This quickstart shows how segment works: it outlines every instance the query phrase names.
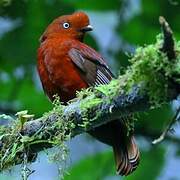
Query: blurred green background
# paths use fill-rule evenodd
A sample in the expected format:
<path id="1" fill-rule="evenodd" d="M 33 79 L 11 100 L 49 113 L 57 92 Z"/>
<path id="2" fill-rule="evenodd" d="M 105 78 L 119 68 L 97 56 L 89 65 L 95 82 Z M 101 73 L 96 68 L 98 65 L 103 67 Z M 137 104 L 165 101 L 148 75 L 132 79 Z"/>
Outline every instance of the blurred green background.
<path id="1" fill-rule="evenodd" d="M 38 118 L 45 112 L 51 109 L 52 105 L 44 94 L 36 70 L 36 54 L 39 43 L 39 38 L 48 24 L 56 17 L 64 14 L 68 14 L 79 10 L 83 10 L 89 15 L 91 23 L 94 27 L 94 31 L 86 36 L 85 42 L 103 54 L 114 73 L 117 74 L 128 66 L 128 55 L 133 53 L 138 46 L 155 42 L 155 37 L 160 31 L 160 27 L 158 23 L 158 18 L 161 14 L 165 17 L 173 29 L 176 39 L 180 39 L 180 0 L 103 0 L 105 1 L 92 0 L 0 0 L 0 113 L 13 114 L 17 111 L 27 109 Z M 140 114 L 136 126 L 136 132 L 137 140 L 141 150 L 141 163 L 137 170 L 131 175 L 123 178 L 115 175 L 114 159 L 110 148 L 86 135 L 81 135 L 68 142 L 70 149 L 70 156 L 68 160 L 68 173 L 65 177 L 65 180 L 117 180 L 121 179 L 134 180 L 146 179 L 147 180 L 180 180 L 180 153 L 179 149 L 180 145 L 180 128 L 175 125 L 175 133 L 170 135 L 161 145 L 151 146 L 151 140 L 159 135 L 167 121 L 171 119 L 179 104 L 177 100 L 170 104 L 159 109 Z M 38 157 L 38 160 L 29 167 L 36 171 L 28 178 L 31 180 L 54 180 L 59 178 L 57 163 L 49 163 L 45 153 L 41 152 Z M 10 180 L 21 179 L 20 168 L 19 166 L 10 171 L 4 172 L 0 174 L 0 180 Z M 53 150 L 48 151 L 49 155 Z M 1 119 L 0 124 L 4 123 Z"/>

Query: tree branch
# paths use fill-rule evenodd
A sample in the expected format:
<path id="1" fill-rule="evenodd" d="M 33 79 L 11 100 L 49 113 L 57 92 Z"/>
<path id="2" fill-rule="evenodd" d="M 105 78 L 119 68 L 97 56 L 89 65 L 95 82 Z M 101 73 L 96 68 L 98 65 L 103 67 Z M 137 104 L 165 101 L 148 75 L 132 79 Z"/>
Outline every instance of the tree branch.
<path id="1" fill-rule="evenodd" d="M 121 117 L 125 117 L 135 113 L 149 109 L 158 107 L 172 100 L 177 97 L 179 93 L 179 89 L 177 85 L 179 81 L 179 59 L 180 55 L 175 53 L 176 48 L 180 53 L 180 46 L 174 42 L 172 34 L 166 35 L 170 32 L 168 26 L 161 22 L 164 36 L 164 39 L 158 37 L 157 43 L 156 44 L 137 49 L 136 53 L 130 61 L 132 64 L 123 75 L 120 75 L 118 79 L 114 80 L 109 84 L 87 89 L 78 93 L 77 98 L 73 100 L 67 105 L 61 105 L 58 99 L 54 102 L 54 109 L 40 118 L 33 120 L 32 117 L 25 112 L 19 112 L 16 120 L 10 125 L 6 127 L 1 127 L 0 132 L 0 170 L 2 170 L 12 166 L 23 162 L 24 153 L 26 154 L 28 163 L 36 158 L 36 153 L 43 149 L 58 145 L 62 145 L 64 141 L 76 135 L 90 130 Z M 174 43 L 169 43 L 172 39 Z M 174 59 L 172 62 L 172 56 Z"/>

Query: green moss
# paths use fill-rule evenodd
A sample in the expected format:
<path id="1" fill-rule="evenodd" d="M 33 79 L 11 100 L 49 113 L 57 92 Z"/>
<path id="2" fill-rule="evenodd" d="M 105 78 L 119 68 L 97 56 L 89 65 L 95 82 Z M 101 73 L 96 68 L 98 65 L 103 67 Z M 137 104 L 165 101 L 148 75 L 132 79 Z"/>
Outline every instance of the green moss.
<path id="1" fill-rule="evenodd" d="M 80 100 L 80 106 L 81 114 L 83 121 L 83 123 L 82 124 L 78 124 L 78 126 L 79 126 L 85 129 L 86 130 L 90 125 L 90 121 L 91 123 L 92 119 L 89 119 L 88 114 L 91 114 L 90 110 L 91 111 L 93 111 L 93 107 L 96 107 L 103 102 L 102 98 L 98 98 L 97 95 L 97 93 L 93 92 L 91 88 L 80 92 L 78 92 L 78 97 Z"/>
<path id="2" fill-rule="evenodd" d="M 1 126 L 0 129 L 0 140 L 3 144 L 3 145 L 0 150 L 0 170 L 6 169 L 9 167 L 14 165 L 18 163 L 22 163 L 25 164 L 25 160 L 22 156 L 24 152 L 28 153 L 31 147 L 35 145 L 40 145 L 44 144 L 48 145 L 57 146 L 58 150 L 53 155 L 53 160 L 56 161 L 63 163 L 68 155 L 68 149 L 66 145 L 65 144 L 66 141 L 70 139 L 71 135 L 71 130 L 75 127 L 72 121 L 65 121 L 62 114 L 63 111 L 65 106 L 61 104 L 59 99 L 60 98 L 56 97 L 54 102 L 53 103 L 54 107 L 53 110 L 45 114 L 44 115 L 41 119 L 42 120 L 46 122 L 43 122 L 47 125 L 46 128 L 43 127 L 39 129 L 36 133 L 31 136 L 23 135 L 21 132 L 22 129 L 24 124 L 24 117 L 31 117 L 33 116 L 27 114 L 27 111 L 22 111 L 18 113 L 17 114 L 17 118 L 14 119 L 12 124 L 8 128 L 6 127 Z M 50 123 L 47 119 L 47 117 L 54 115 L 55 113 L 57 120 L 54 124 L 49 125 L 48 123 Z M 2 117 L 9 118 L 9 116 L 4 116 Z M 23 117 L 23 125 L 22 122 L 22 115 Z M 54 135 L 53 132 L 57 132 Z M 55 130 L 59 129 L 59 131 Z M 51 158 L 52 160 L 52 156 L 51 154 Z M 62 168 L 60 167 L 60 169 L 64 169 Z"/>
<path id="3" fill-rule="evenodd" d="M 175 75 L 180 75 L 180 60 L 179 56 L 180 48 L 179 43 L 176 44 L 175 48 L 177 52 L 177 57 L 175 60 L 169 61 L 166 55 L 159 50 L 162 46 L 162 42 L 161 35 L 157 36 L 157 41 L 155 45 L 149 45 L 142 48 L 142 47 L 137 48 L 137 49 L 134 56 L 130 59 L 130 63 L 132 64 L 128 69 L 124 75 L 119 77 L 119 81 L 121 82 L 122 81 L 126 83 L 121 84 L 121 88 L 128 92 L 131 90 L 132 86 L 136 84 L 142 84 L 144 87 L 144 91 L 146 91 L 150 98 L 151 107 L 157 107 L 161 105 L 167 101 L 168 92 L 169 80 L 171 78 Z M 178 81 L 179 83 L 179 79 L 175 79 Z M 123 80 L 126 79 L 126 81 Z"/>
<path id="4" fill-rule="evenodd" d="M 120 83 L 119 84 L 119 80 L 117 79 L 113 79 L 109 84 L 105 85 L 100 85 L 96 87 L 95 86 L 95 90 L 96 90 L 104 94 L 104 95 L 108 97 L 108 99 L 111 99 L 111 97 L 115 97 L 119 92 L 120 89 L 118 88 Z M 121 84 L 123 83 L 121 80 Z"/>

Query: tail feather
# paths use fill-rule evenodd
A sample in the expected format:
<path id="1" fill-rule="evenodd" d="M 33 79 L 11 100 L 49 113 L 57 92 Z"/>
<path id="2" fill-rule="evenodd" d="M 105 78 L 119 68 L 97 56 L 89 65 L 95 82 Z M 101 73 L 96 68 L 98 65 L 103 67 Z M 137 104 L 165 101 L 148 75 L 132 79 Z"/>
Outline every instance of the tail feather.
<path id="1" fill-rule="evenodd" d="M 136 144 L 133 136 L 127 139 L 129 140 L 119 146 L 117 145 L 119 144 L 115 144 L 113 147 L 115 158 L 117 174 L 121 175 L 125 175 L 126 176 L 133 172 L 137 167 L 139 163 L 139 150 Z"/>
<path id="2" fill-rule="evenodd" d="M 107 144 L 113 147 L 114 154 L 117 174 L 126 176 L 133 172 L 137 167 L 139 163 L 140 155 L 139 150 L 135 142 L 135 140 L 131 131 L 129 136 L 127 136 L 127 132 L 128 130 L 126 124 L 121 121 L 117 120 L 114 121 L 106 124 L 94 129 L 94 130 L 88 132 L 102 142 Z"/>

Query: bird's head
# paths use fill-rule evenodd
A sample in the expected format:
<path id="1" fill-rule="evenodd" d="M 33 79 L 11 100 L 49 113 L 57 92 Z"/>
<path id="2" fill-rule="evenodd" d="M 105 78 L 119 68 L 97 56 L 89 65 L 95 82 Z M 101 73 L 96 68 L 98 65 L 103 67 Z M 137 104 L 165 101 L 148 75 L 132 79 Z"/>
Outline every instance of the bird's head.
<path id="1" fill-rule="evenodd" d="M 61 37 L 77 39 L 81 41 L 82 41 L 84 36 L 87 31 L 92 31 L 93 29 L 89 22 L 89 19 L 87 15 L 83 12 L 75 12 L 74 14 L 61 16 L 55 19 L 47 28 L 43 34 L 40 39 L 41 42 L 45 40 L 46 38 L 57 37 Z"/>

